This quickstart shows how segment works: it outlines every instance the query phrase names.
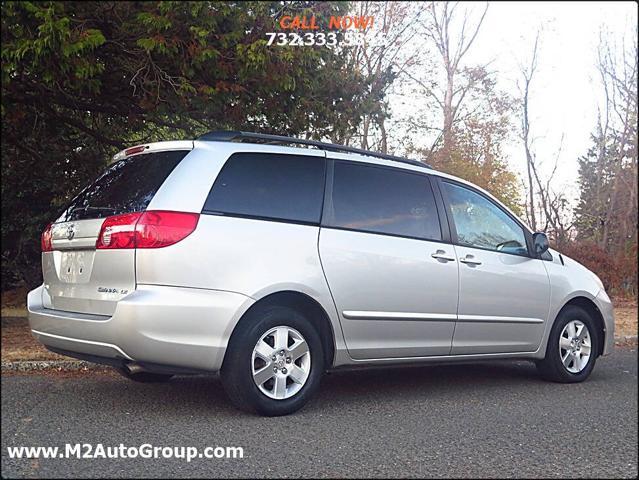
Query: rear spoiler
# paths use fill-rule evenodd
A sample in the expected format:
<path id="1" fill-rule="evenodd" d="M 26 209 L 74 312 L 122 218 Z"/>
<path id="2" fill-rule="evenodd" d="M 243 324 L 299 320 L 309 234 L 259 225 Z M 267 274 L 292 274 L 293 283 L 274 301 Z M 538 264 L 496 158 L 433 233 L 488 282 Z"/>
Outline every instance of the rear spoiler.
<path id="1" fill-rule="evenodd" d="M 194 142 L 191 140 L 182 140 L 176 141 L 155 142 L 146 144 L 138 145 L 122 150 L 113 156 L 110 164 L 120 160 L 124 158 L 145 153 L 178 150 L 192 150 L 194 147 Z"/>

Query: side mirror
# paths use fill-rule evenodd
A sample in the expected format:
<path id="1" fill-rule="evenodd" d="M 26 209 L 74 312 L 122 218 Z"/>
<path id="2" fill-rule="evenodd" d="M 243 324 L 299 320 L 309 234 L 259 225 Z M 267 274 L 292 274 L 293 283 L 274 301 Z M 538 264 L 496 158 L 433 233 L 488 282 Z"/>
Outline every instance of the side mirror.
<path id="1" fill-rule="evenodd" d="M 533 243 L 535 254 L 538 256 L 540 256 L 549 249 L 549 242 L 547 237 L 545 233 L 538 232 L 533 234 Z"/>

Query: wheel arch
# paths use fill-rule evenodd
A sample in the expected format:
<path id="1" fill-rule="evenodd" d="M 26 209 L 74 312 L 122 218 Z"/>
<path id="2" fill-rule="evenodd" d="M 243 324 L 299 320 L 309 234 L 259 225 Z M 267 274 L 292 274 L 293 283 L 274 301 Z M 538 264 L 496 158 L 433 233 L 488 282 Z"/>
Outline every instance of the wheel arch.
<path id="1" fill-rule="evenodd" d="M 229 339 L 229 343 L 238 330 L 242 328 L 243 324 L 249 319 L 251 314 L 263 308 L 270 306 L 283 306 L 291 308 L 297 311 L 308 318 L 313 324 L 317 326 L 322 344 L 325 360 L 325 364 L 326 368 L 330 368 L 334 362 L 335 354 L 335 333 L 329 316 L 326 311 L 319 302 L 308 295 L 299 291 L 289 290 L 284 290 L 268 294 L 261 298 L 254 303 L 244 312 L 234 328 Z"/>
<path id="2" fill-rule="evenodd" d="M 555 321 L 566 308 L 570 306 L 578 306 L 587 312 L 592 318 L 597 326 L 598 332 L 597 357 L 601 355 L 604 348 L 606 331 L 603 316 L 596 304 L 590 299 L 584 296 L 578 296 L 569 300 L 560 310 L 555 318 Z"/>

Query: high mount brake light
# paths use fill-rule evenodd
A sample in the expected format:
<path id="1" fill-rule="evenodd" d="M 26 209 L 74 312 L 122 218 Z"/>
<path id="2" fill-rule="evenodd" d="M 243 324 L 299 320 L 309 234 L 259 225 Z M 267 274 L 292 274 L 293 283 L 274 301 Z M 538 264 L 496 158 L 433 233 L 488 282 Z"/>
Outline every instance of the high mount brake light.
<path id="1" fill-rule="evenodd" d="M 141 146 L 137 146 L 129 148 L 124 151 L 126 157 L 127 156 L 133 155 L 139 153 L 140 153 L 149 148 L 148 146 L 140 145 Z"/>
<path id="2" fill-rule="evenodd" d="M 96 243 L 96 249 L 160 248 L 172 245 L 184 239 L 194 231 L 199 220 L 199 214 L 195 213 L 167 211 L 147 211 L 106 217 Z"/>

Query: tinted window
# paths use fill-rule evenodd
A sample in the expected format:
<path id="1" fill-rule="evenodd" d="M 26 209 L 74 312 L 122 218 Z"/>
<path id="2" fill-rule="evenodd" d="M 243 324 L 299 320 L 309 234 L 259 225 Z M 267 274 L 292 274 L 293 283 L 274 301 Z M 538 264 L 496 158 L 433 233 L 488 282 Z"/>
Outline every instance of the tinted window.
<path id="1" fill-rule="evenodd" d="M 500 208 L 485 197 L 469 189 L 443 181 L 444 187 L 451 209 L 459 244 L 486 249 L 521 255 L 528 255 L 524 231 L 517 223 Z"/>
<path id="2" fill-rule="evenodd" d="M 233 155 L 226 163 L 219 174 L 211 190 L 204 207 L 205 212 L 268 218 L 302 222 L 319 223 L 323 199 L 325 162 L 323 158 L 290 155 L 243 153 Z"/>
<path id="3" fill-rule="evenodd" d="M 392 169 L 336 161 L 335 166 L 331 205 L 327 206 L 326 225 L 331 226 L 377 233 L 391 234 L 426 239 L 441 240 L 441 232 L 433 194 L 428 180 L 425 176 Z"/>
<path id="4" fill-rule="evenodd" d="M 102 218 L 108 216 L 145 210 L 159 188 L 179 162 L 185 157 L 188 151 L 169 151 L 136 155 L 120 160 L 109 167 L 100 177 L 87 187 L 76 197 L 72 201 L 62 214 L 58 221 L 68 221 L 85 219 Z"/>

